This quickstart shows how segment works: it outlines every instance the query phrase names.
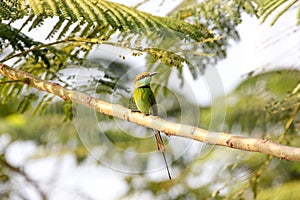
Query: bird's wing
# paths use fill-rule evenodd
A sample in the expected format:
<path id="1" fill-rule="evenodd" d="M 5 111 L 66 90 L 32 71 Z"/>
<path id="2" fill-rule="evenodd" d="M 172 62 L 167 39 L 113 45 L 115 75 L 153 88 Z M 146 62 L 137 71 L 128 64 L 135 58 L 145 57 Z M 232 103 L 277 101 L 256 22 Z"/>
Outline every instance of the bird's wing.
<path id="1" fill-rule="evenodd" d="M 148 98 L 149 102 L 150 102 L 153 114 L 154 115 L 156 115 L 154 116 L 158 115 L 158 110 L 155 97 L 151 89 L 150 90 L 149 94 L 150 92 L 150 94 Z"/>

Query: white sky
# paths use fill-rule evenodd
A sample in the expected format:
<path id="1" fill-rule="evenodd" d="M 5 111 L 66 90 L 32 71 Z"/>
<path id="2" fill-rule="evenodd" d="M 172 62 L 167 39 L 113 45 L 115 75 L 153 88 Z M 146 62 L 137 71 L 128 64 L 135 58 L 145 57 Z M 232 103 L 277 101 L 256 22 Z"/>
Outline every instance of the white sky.
<path id="1" fill-rule="evenodd" d="M 297 8 L 292 11 L 290 11 L 284 15 L 271 27 L 270 24 L 272 17 L 264 23 L 262 23 L 254 17 L 251 17 L 245 14 L 243 16 L 243 23 L 238 26 L 238 30 L 241 38 L 241 42 L 231 42 L 232 45 L 227 52 L 227 58 L 219 62 L 215 69 L 208 69 L 203 77 L 198 80 L 193 80 L 189 73 L 185 73 L 185 76 L 190 88 L 195 88 L 194 94 L 196 97 L 193 102 L 203 105 L 210 105 L 213 97 L 223 95 L 233 90 L 239 83 L 245 79 L 247 74 L 252 71 L 260 72 L 276 68 L 288 67 L 299 68 L 300 60 L 300 54 L 299 50 L 300 42 L 299 27 L 295 27 L 296 21 Z M 165 15 L 176 7 L 181 1 L 179 0 L 165 0 L 163 1 L 149 1 L 138 8 L 141 10 L 156 15 Z M 221 79 L 215 78 L 219 81 L 221 81 L 224 88 L 223 93 L 220 88 L 217 92 L 212 80 L 217 72 Z M 136 2 L 142 2 L 140 1 L 132 1 L 125 3 L 128 5 L 136 5 Z M 112 0 L 119 3 L 124 3 L 124 0 Z"/>
<path id="2" fill-rule="evenodd" d="M 231 92 L 238 84 L 246 78 L 248 73 L 252 71 L 259 73 L 265 70 L 270 70 L 276 68 L 290 67 L 299 69 L 300 59 L 300 51 L 299 53 L 300 40 L 299 27 L 295 26 L 296 12 L 291 12 L 281 17 L 274 26 L 270 27 L 268 22 L 262 24 L 262 23 L 255 18 L 247 15 L 243 15 L 243 23 L 238 26 L 238 30 L 241 38 L 240 42 L 234 42 L 227 52 L 228 53 L 227 58 L 221 61 L 217 64 L 216 69 L 209 69 L 206 73 L 218 73 L 221 79 L 224 89 L 224 94 Z M 203 78 L 197 81 L 191 81 L 192 88 L 202 88 L 201 91 L 205 91 L 200 94 L 196 92 L 197 102 L 203 105 L 207 105 L 211 100 L 212 93 L 217 93 L 213 91 L 214 87 L 206 83 L 206 74 Z M 214 94 L 218 96 L 219 94 Z"/>

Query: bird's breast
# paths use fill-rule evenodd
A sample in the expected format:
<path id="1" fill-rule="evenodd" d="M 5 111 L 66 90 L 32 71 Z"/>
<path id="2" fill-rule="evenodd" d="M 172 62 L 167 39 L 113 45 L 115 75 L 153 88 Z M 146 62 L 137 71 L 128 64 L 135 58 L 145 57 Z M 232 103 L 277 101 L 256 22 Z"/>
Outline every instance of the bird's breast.
<path id="1" fill-rule="evenodd" d="M 150 88 L 150 87 L 146 88 L 138 88 L 134 90 L 134 99 L 136 106 L 140 112 L 147 114 L 150 114 L 152 111 L 153 99 L 154 97 L 152 92 Z"/>

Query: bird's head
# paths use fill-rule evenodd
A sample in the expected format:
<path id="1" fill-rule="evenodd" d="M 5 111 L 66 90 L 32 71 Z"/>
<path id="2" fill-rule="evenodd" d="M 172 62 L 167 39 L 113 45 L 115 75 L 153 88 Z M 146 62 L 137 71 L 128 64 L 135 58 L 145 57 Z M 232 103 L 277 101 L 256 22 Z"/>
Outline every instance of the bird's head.
<path id="1" fill-rule="evenodd" d="M 138 88 L 146 86 L 150 86 L 150 81 L 151 83 L 152 76 L 158 74 L 158 72 L 145 72 L 138 74 L 135 79 L 135 88 Z"/>

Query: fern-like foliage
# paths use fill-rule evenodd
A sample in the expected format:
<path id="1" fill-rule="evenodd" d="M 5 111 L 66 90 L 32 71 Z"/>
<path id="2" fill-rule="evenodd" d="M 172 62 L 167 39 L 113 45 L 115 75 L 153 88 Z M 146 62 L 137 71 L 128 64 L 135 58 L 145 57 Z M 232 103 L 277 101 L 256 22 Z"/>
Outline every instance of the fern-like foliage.
<path id="1" fill-rule="evenodd" d="M 206 0 L 200 2 L 194 1 L 193 3 L 184 3 L 176 8 L 176 9 L 170 14 L 178 19 L 183 20 L 196 25 L 199 27 L 208 27 L 215 35 L 220 36 L 220 38 L 211 42 L 202 43 L 201 45 L 205 46 L 209 49 L 215 49 L 216 56 L 212 58 L 206 57 L 203 63 L 214 63 L 218 60 L 226 57 L 226 50 L 229 45 L 229 40 L 239 40 L 239 35 L 236 28 L 242 21 L 241 15 L 245 12 L 251 15 L 256 15 L 257 17 L 257 12 L 255 6 L 256 5 L 255 1 L 249 0 L 242 1 L 238 0 Z M 186 1 L 190 2 L 190 0 Z"/>
<path id="2" fill-rule="evenodd" d="M 176 31 L 193 39 L 199 42 L 203 37 L 206 29 L 201 29 L 185 22 L 170 18 L 164 18 L 145 13 L 123 5 L 103 0 L 71 0 L 67 1 L 53 0 L 25 0 L 15 1 L 5 1 L 0 4 L 0 20 L 19 19 L 25 16 L 29 16 L 27 21 L 22 25 L 30 24 L 30 30 L 37 27 L 41 26 L 46 18 L 58 16 L 59 20 L 49 33 L 48 38 L 54 37 L 55 33 L 57 33 L 57 39 L 61 39 L 68 31 L 72 30 L 70 35 L 79 34 L 80 37 L 98 37 L 118 30 L 122 32 L 126 31 L 141 32 L 147 33 L 146 32 L 153 28 L 160 29 L 164 29 Z"/>
<path id="3" fill-rule="evenodd" d="M 273 15 L 274 16 L 271 22 L 271 25 L 275 25 L 273 24 L 285 13 L 290 9 L 298 7 L 297 21 L 297 25 L 299 25 L 300 23 L 300 5 L 298 0 L 287 0 L 283 1 L 275 0 L 262 0 L 258 1 L 258 7 L 263 20 L 264 21 L 271 15 Z M 275 14 L 275 15 L 272 14 L 276 13 Z"/>
<path id="4" fill-rule="evenodd" d="M 40 77 L 50 80 L 54 80 L 66 87 L 71 87 L 60 72 L 65 69 L 71 66 L 92 66 L 85 58 L 96 45 L 100 45 L 104 43 L 135 51 L 136 56 L 145 53 L 152 55 L 156 63 L 159 60 L 171 66 L 176 66 L 179 70 L 183 62 L 188 63 L 188 57 L 184 54 L 179 55 L 171 49 L 162 47 L 157 45 L 159 41 L 163 41 L 166 38 L 175 36 L 178 41 L 183 41 L 200 42 L 209 38 L 213 38 L 213 34 L 203 26 L 198 26 L 175 18 L 155 16 L 120 4 L 102 0 L 68 0 L 64 1 L 58 0 L 5 0 L 0 2 L 0 47 L 1 45 L 0 57 L 1 63 L 12 59 L 10 58 L 19 58 L 12 65 L 18 69 L 25 70 L 34 75 Z M 1 99 L 2 103 L 8 101 L 10 97 L 23 94 L 23 99 L 19 107 L 22 112 L 27 110 L 30 106 L 30 102 L 39 101 L 37 109 L 42 110 L 53 99 L 47 95 L 43 95 L 39 98 L 34 98 L 31 94 L 31 90 L 19 84 L 4 84 L 0 87 Z M 54 41 L 47 44 L 39 42 L 25 34 L 28 31 L 42 29 L 44 24 L 47 24 L 47 29 L 46 38 L 39 38 Z M 112 90 L 106 87 L 112 87 L 116 84 L 101 80 L 98 83 L 102 85 L 101 90 L 111 92 Z M 19 27 L 12 26 L 12 23 L 19 19 L 25 20 Z M 111 41 L 112 35 L 119 35 L 118 41 Z M 97 68 L 101 71 L 106 71 L 98 62 Z M 48 19 L 57 22 L 53 25 L 48 25 Z M 73 77 L 67 77 L 68 80 Z M 160 38 L 158 42 L 156 38 Z"/>
<path id="5" fill-rule="evenodd" d="M 24 15 L 24 11 L 20 8 L 21 4 L 18 3 L 18 0 L 4 0 L 0 1 L 0 21 L 3 20 L 19 19 L 23 17 Z"/>
<path id="6" fill-rule="evenodd" d="M 0 18 L 0 22 L 4 20 L 9 20 L 1 23 L 9 24 L 17 19 L 25 18 L 26 20 L 19 29 L 20 32 L 24 27 L 28 27 L 29 31 L 41 27 L 47 19 L 56 17 L 57 22 L 52 28 L 46 27 L 50 30 L 46 39 L 50 39 L 61 40 L 65 38 L 101 38 L 101 40 L 109 40 L 114 33 L 131 34 L 137 34 L 144 38 L 156 31 L 163 38 L 168 31 L 185 40 L 201 41 L 205 38 L 214 37 L 205 27 L 198 27 L 177 19 L 159 17 L 124 6 L 124 5 L 102 0 L 71 0 L 67 1 L 53 0 L 27 0 L 15 1 L 6 1 L 0 5 Z M 77 56 L 80 50 L 84 50 L 88 54 L 93 44 L 81 45 L 86 48 L 77 49 L 73 56 Z M 9 43 L 9 37 L 0 37 L 0 41 L 2 42 L 8 39 Z M 12 35 L 11 40 L 17 40 Z"/>
<path id="7" fill-rule="evenodd" d="M 120 4 L 102 0 L 68 0 L 64 1 L 58 0 L 6 0 L 0 6 L 0 19 L 1 25 L 6 31 L 0 33 L 0 45 L 4 51 L 10 46 L 13 50 L 2 55 L 2 62 L 17 56 L 22 59 L 18 60 L 18 68 L 25 70 L 37 76 L 43 76 L 50 80 L 58 80 L 62 85 L 70 87 L 67 82 L 63 81 L 59 72 L 69 66 L 88 66 L 87 61 L 83 61 L 95 45 L 107 44 L 131 50 L 136 55 L 146 54 L 151 70 L 162 71 L 161 64 L 176 68 L 183 84 L 182 66 L 186 65 L 193 76 L 197 78 L 197 70 L 202 71 L 207 67 L 226 57 L 226 50 L 229 45 L 229 39 L 239 39 L 235 27 L 241 22 L 241 10 L 255 14 L 255 9 L 251 0 L 243 2 L 236 0 L 232 1 L 224 0 L 205 1 L 184 6 L 177 9 L 168 17 L 155 16 Z M 35 41 L 21 32 L 26 28 L 30 31 L 43 28 L 49 19 L 56 20 L 52 27 L 47 27 L 46 39 L 54 41 L 47 44 Z M 12 28 L 10 24 L 18 19 L 25 20 L 19 28 Z M 102 89 L 109 87 L 109 82 L 102 81 L 98 82 L 103 85 Z M 118 39 L 113 41 L 111 39 L 113 35 L 119 35 Z M 17 93 L 21 92 L 24 88 L 17 88 Z M 8 89 L 13 91 L 17 84 Z M 48 97 L 45 97 L 44 102 L 48 102 Z M 98 69 L 104 67 L 99 64 Z M 166 84 L 169 79 L 166 75 Z"/>
<path id="8" fill-rule="evenodd" d="M 193 76 L 195 78 L 207 68 L 215 65 L 219 61 L 223 59 L 227 56 L 227 50 L 230 45 L 230 40 L 239 40 L 239 35 L 236 28 L 242 21 L 242 13 L 246 13 L 257 16 L 256 5 L 255 1 L 249 0 L 244 1 L 234 0 L 205 0 L 200 2 L 193 0 L 185 0 L 171 12 L 169 14 L 170 17 L 193 24 L 201 29 L 204 27 L 208 27 L 211 33 L 214 33 L 214 37 L 206 37 L 200 42 L 182 44 L 181 39 L 172 39 L 172 42 L 166 40 L 156 43 L 156 46 L 173 49 L 177 49 L 176 53 L 180 55 L 179 59 L 175 58 L 176 59 L 175 63 L 180 63 L 178 70 L 181 70 L 181 66 L 185 63 Z M 159 71 L 160 66 L 155 63 L 155 58 L 148 58 L 152 61 L 151 70 Z M 179 77 L 183 83 L 182 73 L 178 73 Z M 185 58 L 183 63 L 181 58 Z"/>

